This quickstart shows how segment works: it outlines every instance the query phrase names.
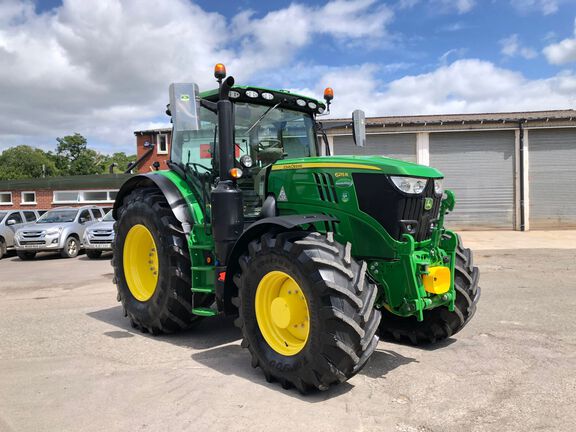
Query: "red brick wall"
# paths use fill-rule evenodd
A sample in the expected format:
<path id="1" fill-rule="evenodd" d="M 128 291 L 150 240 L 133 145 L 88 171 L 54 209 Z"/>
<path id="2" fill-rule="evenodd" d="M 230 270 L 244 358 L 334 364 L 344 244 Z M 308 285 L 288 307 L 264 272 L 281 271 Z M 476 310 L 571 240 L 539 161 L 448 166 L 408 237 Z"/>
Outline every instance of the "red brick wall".
<path id="1" fill-rule="evenodd" d="M 153 152 L 144 159 L 140 164 L 138 168 L 138 173 L 146 173 L 154 170 L 153 165 L 154 162 L 160 162 L 160 170 L 168 169 L 166 162 L 170 156 L 171 132 L 160 132 L 167 135 L 168 147 L 167 145 L 168 153 L 166 154 L 158 154 L 157 136 L 158 132 L 141 134 L 139 131 L 136 136 L 137 154 L 138 159 L 144 155 L 149 148 L 144 146 L 146 142 L 154 144 Z"/>

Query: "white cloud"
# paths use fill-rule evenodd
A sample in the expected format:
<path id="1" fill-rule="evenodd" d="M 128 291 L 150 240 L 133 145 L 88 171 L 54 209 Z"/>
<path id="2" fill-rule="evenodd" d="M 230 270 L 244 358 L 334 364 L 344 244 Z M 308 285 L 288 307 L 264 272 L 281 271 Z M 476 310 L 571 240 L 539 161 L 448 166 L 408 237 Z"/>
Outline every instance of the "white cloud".
<path id="1" fill-rule="evenodd" d="M 576 62 L 576 19 L 575 22 L 574 38 L 568 38 L 563 40 L 558 43 L 551 44 L 545 47 L 543 51 L 547 59 L 550 63 L 559 65 L 568 63 L 572 62 Z"/>
<path id="2" fill-rule="evenodd" d="M 519 73 L 498 67 L 489 62 L 473 59 L 459 60 L 428 73 L 404 77 L 386 84 L 379 79 L 379 70 L 377 66 L 369 64 L 327 73 L 313 90 L 318 93 L 323 86 L 330 85 L 335 89 L 335 98 L 332 108 L 332 117 L 348 117 L 354 108 L 363 108 L 369 116 L 495 112 L 556 109 L 565 109 L 573 107 L 576 102 L 576 76 L 573 72 L 563 73 L 547 79 L 529 80 Z"/>
<path id="3" fill-rule="evenodd" d="M 215 87 L 210 71 L 215 63 L 223 61 L 240 81 L 247 82 L 261 72 L 274 67 L 291 66 L 297 52 L 309 44 L 316 34 L 327 35 L 344 44 L 369 37 L 374 40 L 387 39 L 386 25 L 394 18 L 390 9 L 371 0 L 331 1 L 319 8 L 296 3 L 258 18 L 248 12 L 239 13 L 230 23 L 220 14 L 207 12 L 188 0 L 100 0 L 96 2 L 81 0 L 64 0 L 62 6 L 50 12 L 37 14 L 32 0 L 0 0 L 0 138 L 0 149 L 12 144 L 31 142 L 45 143 L 64 134 L 78 132 L 88 136 L 90 140 L 133 152 L 133 129 L 156 122 L 166 102 L 168 83 L 179 81 L 196 81 L 203 89 Z"/>
<path id="4" fill-rule="evenodd" d="M 450 11 L 455 11 L 460 14 L 466 13 L 470 11 L 474 8 L 476 4 L 476 0 L 433 0 L 434 7 L 438 7 L 442 10 L 446 11 L 446 12 Z"/>
<path id="5" fill-rule="evenodd" d="M 535 11 L 537 11 L 545 15 L 553 14 L 557 12 L 559 8 L 559 0 L 511 0 L 512 6 L 516 8 L 519 12 L 524 13 Z"/>
<path id="6" fill-rule="evenodd" d="M 508 37 L 501 40 L 499 42 L 501 46 L 501 53 L 508 57 L 514 57 L 518 56 L 522 57 L 526 59 L 532 59 L 537 57 L 537 52 L 533 49 L 529 47 L 525 47 L 521 46 L 519 38 L 517 34 L 513 34 Z"/>

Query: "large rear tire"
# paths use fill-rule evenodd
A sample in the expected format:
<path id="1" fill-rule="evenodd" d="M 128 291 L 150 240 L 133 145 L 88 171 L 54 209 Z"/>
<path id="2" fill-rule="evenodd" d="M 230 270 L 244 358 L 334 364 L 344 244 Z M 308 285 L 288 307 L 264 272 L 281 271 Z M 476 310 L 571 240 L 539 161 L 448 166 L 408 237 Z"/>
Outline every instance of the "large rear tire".
<path id="1" fill-rule="evenodd" d="M 209 306 L 213 301 L 213 295 L 193 294 L 191 290 L 191 265 L 187 242 L 180 223 L 174 215 L 164 195 L 157 188 L 139 188 L 127 195 L 117 211 L 116 233 L 113 247 L 114 253 L 112 261 L 118 293 L 117 299 L 123 304 L 125 314 L 129 319 L 133 327 L 152 334 L 171 333 L 189 328 L 202 317 L 192 314 L 193 300 L 196 307 Z"/>
<path id="2" fill-rule="evenodd" d="M 366 279 L 366 263 L 358 263 L 350 256 L 351 244 L 344 246 L 334 242 L 330 232 L 327 237 L 316 233 L 291 231 L 279 233 L 268 233 L 249 244 L 248 251 L 239 260 L 241 271 L 234 279 L 240 296 L 233 300 L 239 308 L 239 317 L 235 324 L 242 329 L 242 346 L 248 348 L 251 354 L 253 367 L 260 367 L 268 381 L 278 380 L 285 389 L 294 385 L 302 394 L 314 389 L 326 390 L 332 385 L 345 381 L 360 371 L 376 348 L 379 338 L 375 335 L 380 321 L 380 312 L 373 307 L 378 289 Z"/>
<path id="3" fill-rule="evenodd" d="M 456 252 L 456 261 L 454 278 L 456 293 L 455 311 L 451 313 L 445 306 L 424 312 L 424 319 L 421 323 L 414 317 L 403 318 L 395 315 L 385 310 L 382 311 L 382 320 L 380 326 L 380 338 L 415 345 L 430 344 L 444 340 L 458 333 L 474 316 L 481 291 L 478 285 L 479 277 L 479 269 L 473 265 L 473 256 L 471 250 L 463 247 L 460 237 L 458 235 L 458 246 Z"/>

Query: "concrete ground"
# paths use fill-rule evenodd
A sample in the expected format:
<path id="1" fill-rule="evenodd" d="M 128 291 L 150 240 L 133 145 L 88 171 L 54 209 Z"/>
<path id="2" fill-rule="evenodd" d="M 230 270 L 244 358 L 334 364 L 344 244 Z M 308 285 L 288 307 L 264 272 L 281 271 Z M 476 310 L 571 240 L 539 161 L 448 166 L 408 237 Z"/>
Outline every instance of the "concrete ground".
<path id="1" fill-rule="evenodd" d="M 48 256 L 27 263 L 11 257 L 0 261 L 0 431 L 266 431 L 389 431 L 412 432 L 451 431 L 572 431 L 576 422 L 576 298 L 571 291 L 576 288 L 576 244 L 574 232 L 544 233 L 536 240 L 524 233 L 491 233 L 492 243 L 479 233 L 463 233 L 464 240 L 477 250 L 475 259 L 481 270 L 482 296 L 476 316 L 464 330 L 438 347 L 423 349 L 382 342 L 366 368 L 350 381 L 331 390 L 303 397 L 293 390 L 284 390 L 277 384 L 267 384 L 259 370 L 251 368 L 248 352 L 239 347 L 239 334 L 229 319 L 208 319 L 195 330 L 178 335 L 154 337 L 134 332 L 121 312 L 112 283 L 112 270 L 107 259 L 92 261 L 83 256 L 72 261 Z M 502 249 L 499 239 L 504 237 L 512 249 Z"/>

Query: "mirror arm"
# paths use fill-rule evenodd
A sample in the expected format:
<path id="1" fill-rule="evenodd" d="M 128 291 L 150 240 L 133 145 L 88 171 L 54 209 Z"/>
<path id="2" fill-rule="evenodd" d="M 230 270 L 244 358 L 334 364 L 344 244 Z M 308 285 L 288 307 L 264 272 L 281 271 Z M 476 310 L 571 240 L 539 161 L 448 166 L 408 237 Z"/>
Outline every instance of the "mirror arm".
<path id="1" fill-rule="evenodd" d="M 217 104 L 214 102 L 209 101 L 204 99 L 200 99 L 200 105 L 205 108 L 214 113 L 217 113 Z"/>

